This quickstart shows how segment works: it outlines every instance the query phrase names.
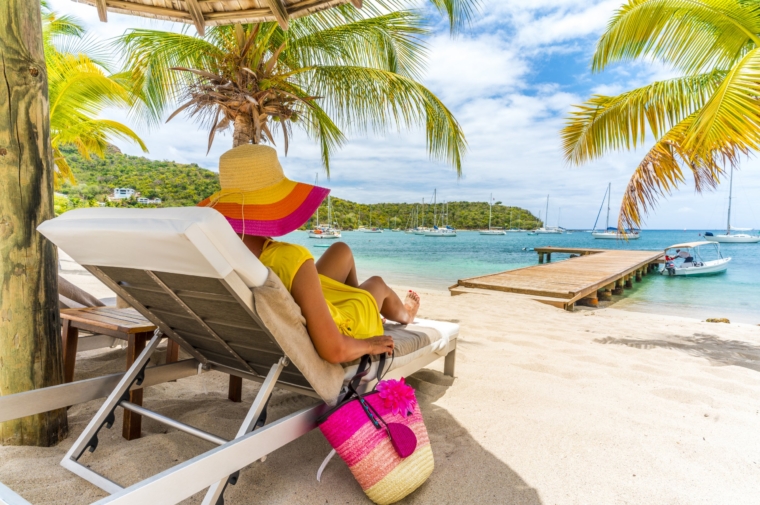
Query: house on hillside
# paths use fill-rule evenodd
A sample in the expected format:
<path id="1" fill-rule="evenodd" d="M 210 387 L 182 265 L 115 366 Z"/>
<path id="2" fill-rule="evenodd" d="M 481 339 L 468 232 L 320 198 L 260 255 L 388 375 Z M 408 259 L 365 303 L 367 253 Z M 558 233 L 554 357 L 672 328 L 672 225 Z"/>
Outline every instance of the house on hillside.
<path id="1" fill-rule="evenodd" d="M 142 197 L 137 199 L 138 204 L 153 205 L 157 205 L 162 203 L 162 201 L 160 198 L 156 198 L 152 199 Z"/>
<path id="2" fill-rule="evenodd" d="M 111 201 L 115 200 L 128 199 L 135 195 L 135 190 L 131 188 L 114 188 L 113 193 L 109 198 Z"/>

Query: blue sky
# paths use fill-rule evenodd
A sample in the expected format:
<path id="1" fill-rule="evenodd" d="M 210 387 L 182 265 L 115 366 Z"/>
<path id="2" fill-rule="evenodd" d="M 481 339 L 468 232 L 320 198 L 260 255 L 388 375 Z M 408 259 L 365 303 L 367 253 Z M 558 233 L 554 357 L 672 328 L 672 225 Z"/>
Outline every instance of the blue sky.
<path id="1" fill-rule="evenodd" d="M 468 31 L 452 39 L 444 22 L 428 41 L 430 52 L 423 83 L 438 95 L 462 123 L 469 145 L 461 179 L 447 165 L 429 160 L 422 131 L 412 130 L 383 136 L 350 137 L 348 144 L 332 159 L 331 179 L 327 182 L 320 165 L 318 149 L 303 135 L 297 136 L 287 156 L 280 158 L 288 176 L 309 183 L 319 171 L 321 184 L 330 187 L 334 196 L 364 202 L 428 200 L 437 187 L 439 200 L 487 200 L 490 192 L 496 200 L 543 213 L 547 194 L 551 195 L 548 223 L 556 226 L 561 211 L 561 226 L 579 228 L 592 226 L 608 182 L 612 183 L 613 208 L 619 203 L 627 181 L 646 150 L 618 153 L 581 167 L 570 167 L 562 160 L 559 133 L 568 110 L 594 93 L 612 94 L 674 75 L 672 71 L 654 62 L 619 65 L 601 74 L 590 74 L 589 65 L 595 42 L 621 0 L 482 0 L 481 10 Z M 218 157 L 231 146 L 231 136 L 218 136 L 210 153 L 206 155 L 207 133 L 182 116 L 152 131 L 132 122 L 120 111 L 108 111 L 106 116 L 129 123 L 142 137 L 150 151 L 145 157 L 195 163 L 216 171 Z M 691 181 L 665 200 L 646 218 L 645 228 L 706 229 L 724 227 L 728 185 L 722 185 L 718 191 L 695 196 Z M 172 23 L 110 13 L 107 25 L 99 22 L 94 8 L 67 0 L 50 0 L 51 8 L 78 16 L 98 38 L 110 38 L 131 27 L 178 30 Z M 734 226 L 760 228 L 760 164 L 755 157 L 743 163 L 735 178 Z M 137 146 L 116 142 L 125 153 L 141 155 Z"/>

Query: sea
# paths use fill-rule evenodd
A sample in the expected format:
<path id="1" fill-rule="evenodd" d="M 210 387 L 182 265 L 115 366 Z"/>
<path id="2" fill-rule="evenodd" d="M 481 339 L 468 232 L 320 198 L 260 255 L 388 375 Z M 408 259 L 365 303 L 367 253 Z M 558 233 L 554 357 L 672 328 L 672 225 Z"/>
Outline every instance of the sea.
<path id="1" fill-rule="evenodd" d="M 457 237 L 449 238 L 426 237 L 387 230 L 383 233 L 343 232 L 340 240 L 348 244 L 353 250 L 360 279 L 379 274 L 390 284 L 412 287 L 445 290 L 458 280 L 537 264 L 538 259 L 533 247 L 551 246 L 589 248 L 660 250 L 675 244 L 702 240 L 702 231 L 643 230 L 640 239 L 627 242 L 595 239 L 587 232 L 580 231 L 558 235 L 529 235 L 525 233 L 510 233 L 500 236 L 481 235 L 476 231 L 458 231 Z M 699 318 L 728 318 L 733 322 L 760 324 L 760 243 L 754 244 L 720 244 L 722 256 L 732 258 L 726 273 L 707 277 L 675 277 L 650 275 L 614 303 L 614 307 L 626 310 Z M 296 231 L 280 239 L 306 246 L 317 259 L 324 251 L 327 240 L 310 239 L 306 232 Z M 570 256 L 553 254 L 552 261 L 562 261 Z M 704 260 L 712 259 L 710 248 L 706 247 Z"/>

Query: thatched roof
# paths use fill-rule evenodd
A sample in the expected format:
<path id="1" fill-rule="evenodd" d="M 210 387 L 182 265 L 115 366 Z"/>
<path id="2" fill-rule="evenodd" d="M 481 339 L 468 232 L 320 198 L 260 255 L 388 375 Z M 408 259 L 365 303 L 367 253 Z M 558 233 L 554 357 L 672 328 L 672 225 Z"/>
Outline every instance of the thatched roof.
<path id="1" fill-rule="evenodd" d="M 72 0 L 96 7 L 101 21 L 107 21 L 107 11 L 119 13 L 194 24 L 200 34 L 204 34 L 206 26 L 240 23 L 251 23 L 267 21 L 277 21 L 283 29 L 287 29 L 289 19 L 299 17 L 330 8 L 348 2 L 349 0 Z M 361 7 L 362 0 L 350 0 L 357 9 Z"/>

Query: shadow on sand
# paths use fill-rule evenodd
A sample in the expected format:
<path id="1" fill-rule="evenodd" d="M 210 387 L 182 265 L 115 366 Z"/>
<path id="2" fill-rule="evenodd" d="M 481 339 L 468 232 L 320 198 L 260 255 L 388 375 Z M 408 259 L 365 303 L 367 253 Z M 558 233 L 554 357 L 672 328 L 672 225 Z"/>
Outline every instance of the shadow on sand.
<path id="1" fill-rule="evenodd" d="M 595 339 L 594 342 L 604 344 L 615 344 L 642 349 L 661 348 L 672 349 L 682 351 L 694 356 L 708 359 L 712 363 L 718 365 L 734 365 L 760 372 L 760 346 L 745 342 L 733 340 L 726 340 L 710 334 L 695 333 L 692 337 L 673 336 L 656 339 L 641 339 L 608 337 L 601 339 Z"/>
<path id="2" fill-rule="evenodd" d="M 406 379 L 416 390 L 433 448 L 436 467 L 430 479 L 400 504 L 501 504 L 542 505 L 538 492 L 527 484 L 518 474 L 484 447 L 445 409 L 435 404 L 456 381 L 439 372 L 423 369 Z M 319 483 L 316 479 L 317 470 L 331 448 L 317 429 L 269 455 L 264 463 L 257 462 L 243 469 L 237 484 L 225 491 L 225 504 L 305 505 L 324 504 L 370 504 L 344 462 L 336 457 L 327 466 Z M 122 414 L 119 408 L 113 428 L 100 433 L 101 444 L 97 452 L 83 456 L 83 463 L 127 486 L 213 448 L 210 444 L 146 418 L 142 421 L 142 438 L 128 442 L 121 437 Z M 60 467 L 57 463 L 95 413 L 102 399 L 71 407 L 69 412 L 70 436 L 55 448 L 9 448 L 4 454 L 9 464 L 0 464 L 0 480 L 33 502 L 50 503 L 58 498 L 71 504 L 87 504 L 105 496 L 102 491 Z M 232 403 L 226 397 L 228 378 L 224 373 L 211 372 L 146 389 L 145 406 L 183 422 L 226 438 L 232 438 L 258 390 L 258 384 L 244 380 L 243 403 Z M 94 356 L 83 357 L 77 365 L 78 379 L 123 370 L 125 350 L 116 349 Z M 283 390 L 276 390 L 268 406 L 270 422 L 312 404 L 316 400 Z M 28 479 L 29 466 L 9 463 L 32 457 L 35 461 L 35 486 L 30 486 Z M 200 504 L 204 493 L 198 493 L 181 503 Z M 159 354 L 155 362 L 164 361 Z"/>

